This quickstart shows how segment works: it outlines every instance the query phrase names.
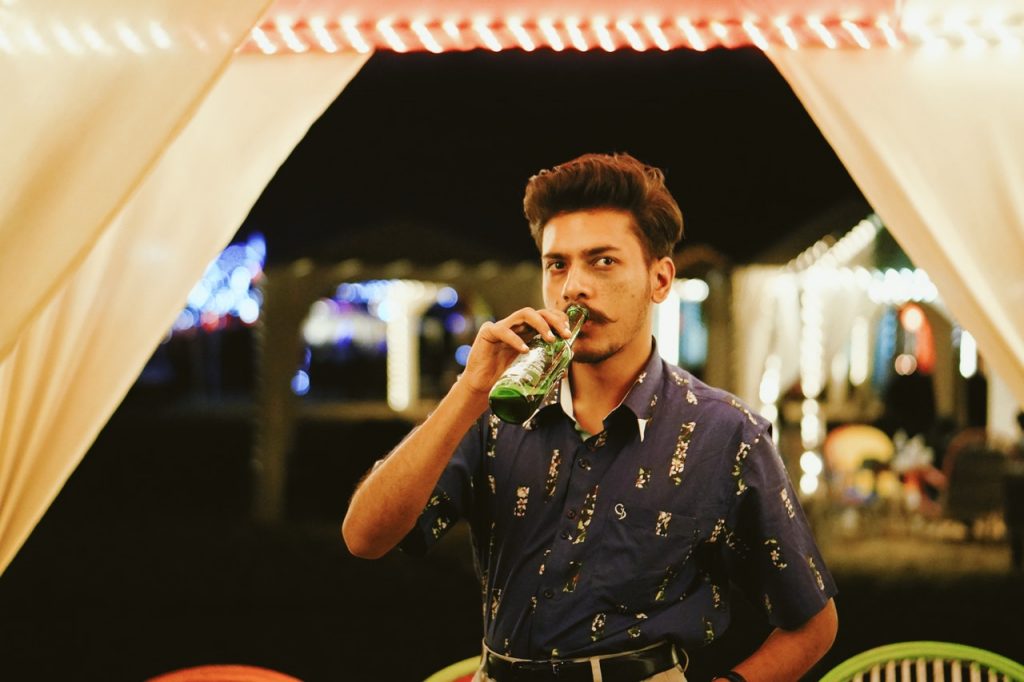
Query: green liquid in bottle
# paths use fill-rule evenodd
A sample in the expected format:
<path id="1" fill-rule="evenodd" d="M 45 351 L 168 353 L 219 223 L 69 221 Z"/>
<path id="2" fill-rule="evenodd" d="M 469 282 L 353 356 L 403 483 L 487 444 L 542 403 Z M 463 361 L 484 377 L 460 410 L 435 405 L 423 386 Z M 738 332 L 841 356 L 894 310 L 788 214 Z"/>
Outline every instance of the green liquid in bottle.
<path id="1" fill-rule="evenodd" d="M 590 313 L 583 306 L 573 305 L 566 311 L 573 331 L 569 339 L 558 338 L 552 342 L 547 342 L 539 334 L 528 342 L 529 350 L 514 361 L 498 380 L 489 394 L 489 402 L 493 413 L 505 422 L 523 424 L 537 411 L 555 384 L 560 381 L 573 356 L 571 346 Z"/>

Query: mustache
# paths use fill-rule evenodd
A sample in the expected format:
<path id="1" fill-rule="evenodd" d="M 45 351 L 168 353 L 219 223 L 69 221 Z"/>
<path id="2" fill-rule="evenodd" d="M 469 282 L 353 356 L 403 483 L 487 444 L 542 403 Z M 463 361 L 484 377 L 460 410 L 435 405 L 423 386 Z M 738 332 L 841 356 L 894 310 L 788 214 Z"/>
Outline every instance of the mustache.
<path id="1" fill-rule="evenodd" d="M 588 321 L 599 324 L 606 323 L 611 321 L 609 317 L 597 309 L 585 306 L 589 312 Z"/>

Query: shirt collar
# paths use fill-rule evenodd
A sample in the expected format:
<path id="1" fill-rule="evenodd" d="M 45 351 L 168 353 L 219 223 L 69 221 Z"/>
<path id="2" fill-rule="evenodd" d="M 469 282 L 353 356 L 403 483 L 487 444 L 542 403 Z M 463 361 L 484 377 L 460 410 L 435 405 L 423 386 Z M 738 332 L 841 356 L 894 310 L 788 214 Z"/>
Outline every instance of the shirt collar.
<path id="1" fill-rule="evenodd" d="M 652 417 L 659 398 L 659 392 L 664 372 L 663 363 L 658 351 L 656 342 L 652 337 L 651 352 L 646 364 L 621 402 L 612 412 L 613 413 L 625 408 L 631 411 L 637 422 L 637 426 L 641 443 L 644 439 L 646 427 Z M 575 421 L 569 378 L 567 373 L 544 400 L 541 409 L 558 404 L 564 413 Z"/>

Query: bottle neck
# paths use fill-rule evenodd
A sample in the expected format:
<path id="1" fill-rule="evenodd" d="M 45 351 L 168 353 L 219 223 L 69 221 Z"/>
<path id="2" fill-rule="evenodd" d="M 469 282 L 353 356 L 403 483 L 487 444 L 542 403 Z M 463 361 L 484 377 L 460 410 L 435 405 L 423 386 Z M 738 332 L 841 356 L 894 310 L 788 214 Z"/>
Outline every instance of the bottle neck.
<path id="1" fill-rule="evenodd" d="M 566 341 L 571 347 L 589 316 L 589 312 L 585 307 L 574 305 L 568 308 L 567 313 L 571 331 L 571 335 Z"/>

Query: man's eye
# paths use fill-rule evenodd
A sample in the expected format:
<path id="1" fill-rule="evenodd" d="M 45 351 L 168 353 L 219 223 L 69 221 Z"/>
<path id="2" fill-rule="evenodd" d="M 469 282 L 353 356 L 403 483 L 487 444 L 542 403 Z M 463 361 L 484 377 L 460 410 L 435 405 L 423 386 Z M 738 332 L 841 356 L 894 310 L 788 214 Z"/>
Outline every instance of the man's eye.
<path id="1" fill-rule="evenodd" d="M 609 266 L 615 263 L 614 258 L 608 257 L 602 257 L 597 260 L 597 264 L 604 266 Z"/>
<path id="2" fill-rule="evenodd" d="M 550 270 L 560 270 L 564 269 L 564 262 L 558 261 L 552 261 L 547 264 L 547 268 Z"/>

